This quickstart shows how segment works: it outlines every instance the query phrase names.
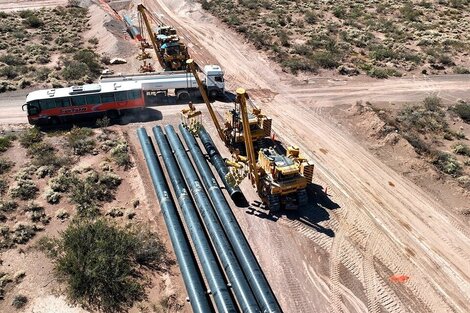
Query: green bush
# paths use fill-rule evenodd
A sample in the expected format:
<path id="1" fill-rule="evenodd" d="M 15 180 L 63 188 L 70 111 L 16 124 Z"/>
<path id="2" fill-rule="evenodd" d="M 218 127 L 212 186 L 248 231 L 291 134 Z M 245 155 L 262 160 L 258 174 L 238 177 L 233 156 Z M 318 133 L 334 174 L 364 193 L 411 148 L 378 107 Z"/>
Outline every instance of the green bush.
<path id="1" fill-rule="evenodd" d="M 37 193 L 39 189 L 33 181 L 29 179 L 19 179 L 16 184 L 16 185 L 11 188 L 10 193 L 11 197 L 14 198 L 18 198 L 22 200 L 31 200 L 35 198 Z"/>
<path id="2" fill-rule="evenodd" d="M 467 145 L 463 143 L 457 143 L 457 144 L 453 146 L 453 152 L 460 155 L 469 156 L 470 158 L 470 147 Z"/>
<path id="3" fill-rule="evenodd" d="M 466 103 L 459 103 L 453 107 L 453 109 L 464 121 L 469 122 L 470 122 L 470 104 Z"/>
<path id="4" fill-rule="evenodd" d="M 16 295 L 13 300 L 12 302 L 12 306 L 17 309 L 21 309 L 22 308 L 27 304 L 28 300 L 26 296 L 22 295 Z"/>
<path id="5" fill-rule="evenodd" d="M 380 79 L 385 79 L 389 77 L 390 76 L 400 77 L 401 75 L 401 73 L 396 70 L 392 68 L 386 68 L 372 67 L 371 69 L 367 71 L 367 74 L 371 77 L 377 78 Z"/>
<path id="6" fill-rule="evenodd" d="M 93 137 L 93 130 L 89 128 L 80 128 L 74 126 L 67 136 L 67 139 L 69 147 L 72 148 L 74 154 L 79 155 L 84 155 L 91 152 L 95 146 L 95 141 Z"/>
<path id="7" fill-rule="evenodd" d="M 3 174 L 7 172 L 14 166 L 14 162 L 11 161 L 3 158 L 0 158 L 0 174 Z"/>
<path id="8" fill-rule="evenodd" d="M 448 127 L 448 124 L 445 119 L 445 113 L 441 110 L 435 111 L 431 111 L 427 110 L 423 107 L 419 106 L 407 106 L 398 113 L 397 120 L 399 123 L 407 129 L 414 129 L 422 133 L 447 131 Z"/>
<path id="9" fill-rule="evenodd" d="M 77 302 L 92 308 L 107 312 L 117 312 L 126 311 L 132 306 L 134 302 L 142 300 L 144 296 L 144 286 L 140 272 L 139 261 L 145 264 L 154 265 L 164 261 L 166 253 L 162 245 L 156 245 L 152 239 L 155 235 L 150 233 L 144 236 L 138 236 L 136 232 L 114 226 L 101 219 L 96 221 L 75 221 L 65 230 L 57 240 L 42 240 L 41 248 L 45 249 L 49 256 L 54 257 L 56 270 L 60 278 L 66 282 L 68 290 L 68 295 L 72 302 Z"/>
<path id="10" fill-rule="evenodd" d="M 305 22 L 309 23 L 307 24 L 312 24 L 316 23 L 317 19 L 317 18 L 316 14 L 312 11 L 307 11 L 304 16 Z"/>
<path id="11" fill-rule="evenodd" d="M 12 145 L 12 138 L 9 136 L 0 136 L 0 152 L 4 152 L 8 150 Z"/>
<path id="12" fill-rule="evenodd" d="M 8 183 L 4 178 L 0 177 L 0 195 L 4 195 L 8 188 Z"/>
<path id="13" fill-rule="evenodd" d="M 14 54 L 5 54 L 0 56 L 0 62 L 2 62 L 8 65 L 15 66 L 20 65 L 24 65 L 27 63 L 21 57 Z"/>
<path id="14" fill-rule="evenodd" d="M 44 24 L 42 20 L 38 17 L 34 15 L 30 15 L 32 16 L 28 16 L 24 21 L 24 23 L 28 26 L 32 28 L 38 28 L 42 26 Z"/>
<path id="15" fill-rule="evenodd" d="M 99 56 L 91 50 L 87 49 L 83 49 L 83 50 L 78 51 L 74 54 L 73 59 L 79 62 L 86 64 L 90 72 L 95 75 L 99 75 L 101 72 L 101 66 L 99 63 Z"/>
<path id="16" fill-rule="evenodd" d="M 324 51 L 322 52 L 318 52 L 313 54 L 312 58 L 316 64 L 318 64 L 319 67 L 327 69 L 333 69 L 338 67 L 339 63 L 337 59 L 337 56 L 332 53 L 328 51 Z"/>
<path id="17" fill-rule="evenodd" d="M 0 212 L 4 212 L 6 213 L 15 211 L 18 207 L 18 204 L 14 201 L 8 200 L 10 201 L 0 201 Z"/>
<path id="18" fill-rule="evenodd" d="M 119 142 L 115 147 L 111 149 L 111 155 L 113 159 L 118 165 L 127 169 L 131 167 L 132 163 L 130 158 L 130 154 L 128 150 L 128 144 L 124 142 Z"/>
<path id="19" fill-rule="evenodd" d="M 459 162 L 451 155 L 447 153 L 443 152 L 438 152 L 433 161 L 433 164 L 441 171 L 447 174 L 454 176 L 458 176 L 461 172 L 461 166 Z"/>
<path id="20" fill-rule="evenodd" d="M 426 110 L 435 112 L 440 110 L 441 108 L 441 98 L 438 97 L 434 95 L 430 95 L 432 96 L 427 96 L 423 101 L 424 106 Z"/>
<path id="21" fill-rule="evenodd" d="M 32 146 L 32 145 L 42 141 L 43 137 L 43 135 L 38 128 L 34 127 L 30 128 L 22 133 L 19 137 L 20 144 L 25 148 L 28 148 Z"/>
<path id="22" fill-rule="evenodd" d="M 469 69 L 465 67 L 459 66 L 457 66 L 453 68 L 453 72 L 456 74 L 470 74 L 470 69 Z"/>
<path id="23" fill-rule="evenodd" d="M 89 74 L 89 69 L 87 65 L 85 63 L 77 61 L 69 61 L 62 70 L 61 72 L 61 76 L 67 81 L 71 81 L 78 80 Z"/>
<path id="24" fill-rule="evenodd" d="M 3 76 L 9 79 L 13 79 L 17 77 L 20 73 L 19 68 L 15 66 L 5 66 L 0 68 L 0 76 Z"/>

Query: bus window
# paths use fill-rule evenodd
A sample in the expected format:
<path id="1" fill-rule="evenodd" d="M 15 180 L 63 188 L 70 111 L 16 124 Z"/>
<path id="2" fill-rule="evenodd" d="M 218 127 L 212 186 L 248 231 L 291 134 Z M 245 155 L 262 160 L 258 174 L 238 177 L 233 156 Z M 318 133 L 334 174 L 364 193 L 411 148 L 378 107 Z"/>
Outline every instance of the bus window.
<path id="1" fill-rule="evenodd" d="M 125 91 L 123 92 L 117 92 L 115 95 L 116 101 L 127 101 L 127 95 Z"/>
<path id="2" fill-rule="evenodd" d="M 86 100 L 88 105 L 94 105 L 101 104 L 100 94 L 96 94 L 94 95 L 88 95 L 86 96 Z"/>
<path id="3" fill-rule="evenodd" d="M 78 96 L 74 97 L 71 97 L 71 102 L 73 106 L 79 106 L 86 105 L 86 101 L 84 96 Z"/>
<path id="4" fill-rule="evenodd" d="M 58 107 L 66 107 L 70 106 L 70 99 L 68 98 L 57 98 L 59 99 L 55 99 L 55 106 Z"/>
<path id="5" fill-rule="evenodd" d="M 39 105 L 38 101 L 33 101 L 29 103 L 27 103 L 27 107 L 28 115 L 35 115 L 40 113 Z"/>
<path id="6" fill-rule="evenodd" d="M 131 100 L 137 99 L 141 97 L 141 94 L 139 90 L 132 90 L 127 92 L 128 94 L 128 99 Z"/>
<path id="7" fill-rule="evenodd" d="M 113 93 L 106 93 L 101 95 L 101 99 L 102 103 L 106 103 L 115 102 L 114 95 Z"/>
<path id="8" fill-rule="evenodd" d="M 54 99 L 42 99 L 44 100 L 39 100 L 39 104 L 42 110 L 46 110 L 56 108 Z"/>

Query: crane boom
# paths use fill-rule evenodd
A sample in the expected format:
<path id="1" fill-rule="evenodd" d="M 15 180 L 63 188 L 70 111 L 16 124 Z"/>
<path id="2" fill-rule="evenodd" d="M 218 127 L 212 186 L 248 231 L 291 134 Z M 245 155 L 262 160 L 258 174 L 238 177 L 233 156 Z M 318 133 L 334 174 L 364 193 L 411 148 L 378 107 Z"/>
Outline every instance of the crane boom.
<path id="1" fill-rule="evenodd" d="M 149 20 L 147 16 L 148 9 L 142 4 L 139 4 L 137 7 L 138 12 L 141 14 L 143 20 L 150 38 L 152 45 L 159 63 L 162 68 L 165 68 L 165 64 L 164 61 L 161 56 L 155 40 L 155 37 L 152 30 Z"/>
<path id="2" fill-rule="evenodd" d="M 214 111 L 207 95 L 207 93 L 204 86 L 201 81 L 199 76 L 196 70 L 196 67 L 194 62 L 192 59 L 188 59 L 186 62 L 190 71 L 191 71 L 196 80 L 199 90 L 207 107 L 208 110 L 217 130 L 219 137 L 225 142 L 226 142 L 226 138 L 221 126 L 220 125 L 216 115 Z"/>
<path id="3" fill-rule="evenodd" d="M 249 168 L 249 173 L 252 184 L 256 186 L 258 194 L 261 192 L 260 187 L 259 174 L 258 172 L 256 158 L 252 138 L 248 116 L 246 100 L 247 96 L 245 89 L 239 87 L 236 91 L 237 97 L 236 101 L 240 104 L 240 111 L 242 116 L 243 126 L 244 139 L 247 156 L 247 161 Z"/>

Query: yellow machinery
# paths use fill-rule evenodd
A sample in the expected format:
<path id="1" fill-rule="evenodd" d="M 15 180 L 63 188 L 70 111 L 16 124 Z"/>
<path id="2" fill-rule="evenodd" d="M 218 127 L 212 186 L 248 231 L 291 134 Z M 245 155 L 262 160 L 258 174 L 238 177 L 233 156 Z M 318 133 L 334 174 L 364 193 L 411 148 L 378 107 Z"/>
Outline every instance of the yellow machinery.
<path id="1" fill-rule="evenodd" d="M 245 140 L 245 147 L 247 154 L 246 159 L 238 157 L 238 164 L 245 163 L 248 167 L 247 173 L 252 184 L 256 187 L 258 195 L 264 200 L 271 211 L 277 211 L 282 208 L 289 209 L 294 209 L 307 203 L 308 199 L 306 188 L 308 184 L 312 181 L 313 175 L 314 165 L 301 155 L 297 147 L 288 147 L 285 155 L 280 154 L 273 148 L 263 148 L 259 150 L 257 161 L 252 140 Z M 249 116 L 247 110 L 246 100 L 247 96 L 244 89 L 240 88 L 236 90 L 237 96 L 236 101 L 240 107 L 240 112 L 244 125 L 249 125 Z M 243 127 L 243 138 L 252 138 L 250 127 Z M 240 166 L 235 166 L 235 172 L 240 172 Z M 231 181 L 239 181 L 241 176 L 238 176 Z"/>
<path id="2" fill-rule="evenodd" d="M 186 65 L 185 61 L 190 57 L 186 46 L 179 39 L 174 28 L 164 25 L 153 16 L 144 5 L 140 4 L 136 7 L 139 13 L 139 19 L 142 21 L 146 28 L 159 63 L 162 68 L 166 70 L 180 70 L 184 69 Z M 157 33 L 153 32 L 150 22 L 149 17 L 156 23 L 158 24 Z"/>

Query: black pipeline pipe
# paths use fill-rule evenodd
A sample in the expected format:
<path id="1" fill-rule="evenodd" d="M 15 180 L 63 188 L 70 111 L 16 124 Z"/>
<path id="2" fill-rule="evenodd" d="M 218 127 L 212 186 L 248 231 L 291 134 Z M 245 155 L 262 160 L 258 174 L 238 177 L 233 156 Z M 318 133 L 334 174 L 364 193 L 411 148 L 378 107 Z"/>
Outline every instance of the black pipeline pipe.
<path id="1" fill-rule="evenodd" d="M 243 195 L 239 187 L 230 185 L 227 181 L 225 177 L 229 170 L 228 168 L 208 133 L 206 131 L 202 126 L 198 133 L 208 155 L 209 155 L 211 162 L 216 169 L 227 191 L 231 197 L 235 202 L 239 202 L 243 199 Z"/>
<path id="2" fill-rule="evenodd" d="M 168 139 L 185 180 L 189 188 L 212 241 L 214 247 L 226 273 L 232 285 L 238 303 L 243 312 L 261 312 L 258 305 L 241 268 L 219 221 L 210 201 L 205 192 L 202 184 L 177 134 L 171 125 L 166 125 L 165 129 Z"/>
<path id="3" fill-rule="evenodd" d="M 222 271 L 219 269 L 217 259 L 212 249 L 203 227 L 201 223 L 189 193 L 186 189 L 184 180 L 179 170 L 166 138 L 160 126 L 157 126 L 152 129 L 169 177 L 171 181 L 188 229 L 209 286 L 219 312 L 237 312 L 236 307 L 233 301 Z"/>
<path id="4" fill-rule="evenodd" d="M 207 298 L 205 287 L 194 256 L 187 237 L 185 233 L 167 183 L 162 171 L 160 163 L 155 155 L 154 148 L 144 128 L 139 128 L 137 132 L 151 177 L 169 234 L 183 278 L 188 293 L 189 301 L 194 313 L 202 313 L 213 312 L 213 309 Z"/>
<path id="5" fill-rule="evenodd" d="M 191 155 L 203 181 L 205 187 L 209 194 L 221 222 L 246 276 L 253 291 L 263 312 L 278 313 L 282 311 L 262 271 L 245 237 L 228 204 L 193 135 L 180 124 L 179 128 L 190 151 Z"/>

